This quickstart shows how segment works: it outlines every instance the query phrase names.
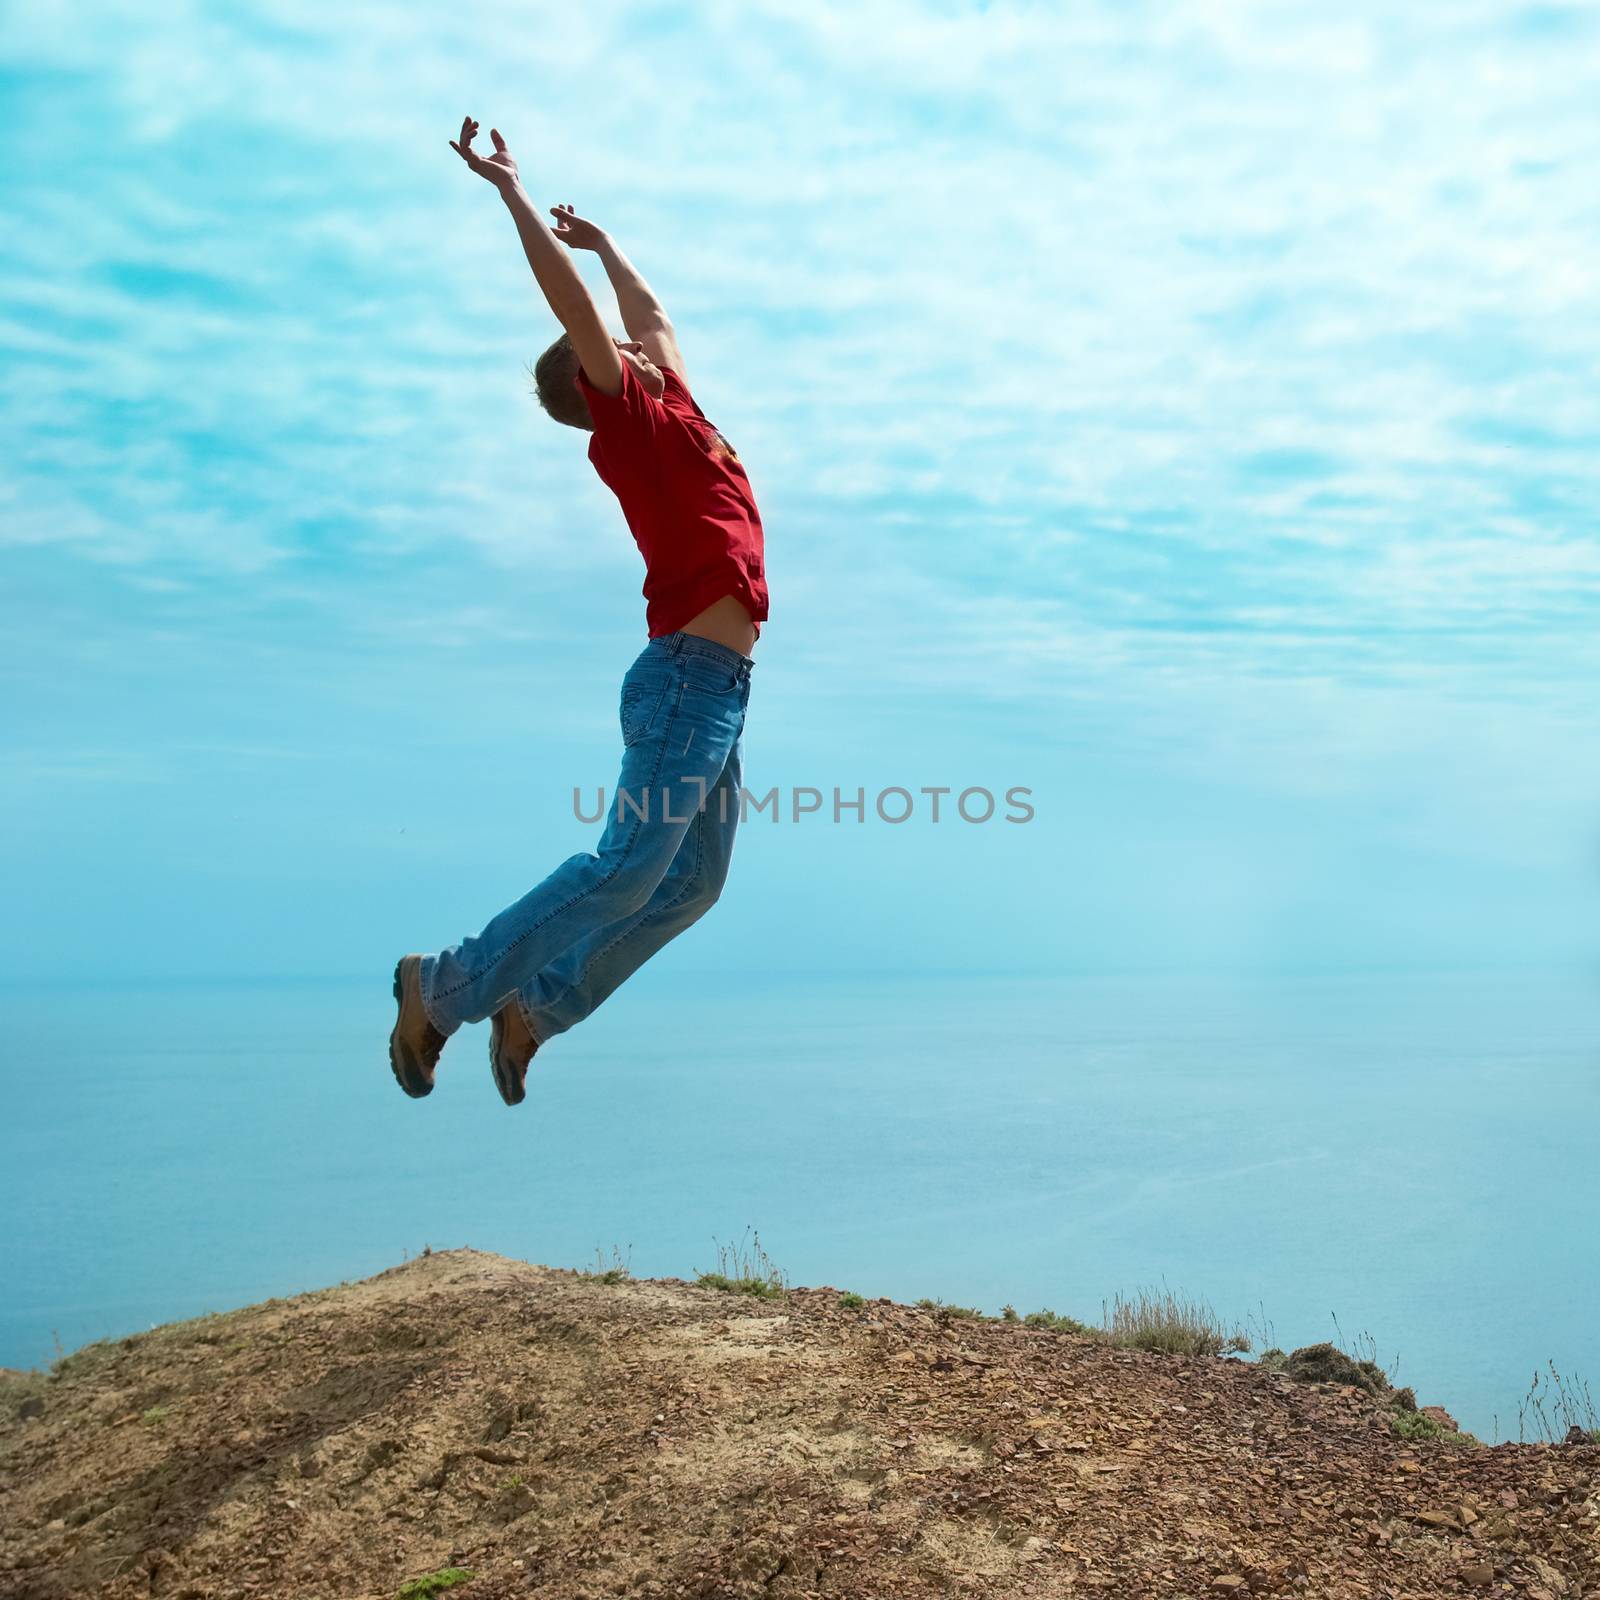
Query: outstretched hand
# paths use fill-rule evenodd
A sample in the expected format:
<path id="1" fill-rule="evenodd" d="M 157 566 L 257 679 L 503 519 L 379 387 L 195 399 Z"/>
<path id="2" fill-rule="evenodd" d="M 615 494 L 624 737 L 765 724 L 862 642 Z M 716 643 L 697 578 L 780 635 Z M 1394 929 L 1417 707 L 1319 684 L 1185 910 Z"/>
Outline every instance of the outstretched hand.
<path id="1" fill-rule="evenodd" d="M 550 209 L 557 221 L 551 231 L 571 248 L 597 250 L 606 237 L 604 230 L 592 222 L 578 216 L 570 204 L 559 204 Z"/>
<path id="2" fill-rule="evenodd" d="M 486 158 L 471 149 L 472 138 L 479 132 L 479 124 L 469 116 L 463 121 L 459 142 L 451 139 L 450 145 L 462 158 L 471 170 L 492 183 L 503 192 L 516 186 L 520 182 L 517 166 L 498 130 L 491 128 L 490 135 L 495 152 Z"/>

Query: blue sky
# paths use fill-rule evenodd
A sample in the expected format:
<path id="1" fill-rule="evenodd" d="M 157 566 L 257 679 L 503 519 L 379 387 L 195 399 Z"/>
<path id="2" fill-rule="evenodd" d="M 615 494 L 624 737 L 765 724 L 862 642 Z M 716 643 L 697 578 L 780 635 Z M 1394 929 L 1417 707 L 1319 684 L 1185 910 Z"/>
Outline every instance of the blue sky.
<path id="1" fill-rule="evenodd" d="M 555 333 L 495 197 L 446 147 L 467 112 L 505 132 L 537 203 L 571 202 L 615 233 L 674 314 L 697 397 L 749 466 L 767 520 L 774 617 L 762 640 L 746 750 L 750 784 L 1031 786 L 1038 815 L 1029 826 L 751 826 L 719 912 L 670 954 L 676 970 L 1041 970 L 1589 963 L 1600 884 L 1600 198 L 1600 12 L 1481 4 L 979 6 L 792 2 L 741 6 L 5 5 L 0 90 L 12 151 L 0 180 L 0 553 L 5 589 L 0 949 L 14 981 L 365 972 L 469 932 L 591 836 L 571 815 L 571 786 L 612 781 L 617 680 L 643 638 L 638 558 L 576 435 L 538 412 L 522 368 Z"/>

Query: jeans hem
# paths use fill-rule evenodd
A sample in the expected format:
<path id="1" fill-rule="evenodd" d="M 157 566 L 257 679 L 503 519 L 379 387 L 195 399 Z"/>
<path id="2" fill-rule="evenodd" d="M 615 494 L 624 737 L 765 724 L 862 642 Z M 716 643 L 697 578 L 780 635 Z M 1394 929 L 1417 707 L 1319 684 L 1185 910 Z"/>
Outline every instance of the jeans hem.
<path id="1" fill-rule="evenodd" d="M 419 997 L 424 1014 L 431 1026 L 447 1039 L 459 1028 L 460 1024 L 455 1023 L 448 1027 L 441 1026 L 439 1019 L 436 1015 L 427 995 L 427 979 L 434 959 L 430 956 L 423 956 L 419 971 Z"/>
<path id="2" fill-rule="evenodd" d="M 558 1027 L 551 1027 L 546 1024 L 540 1012 L 528 1008 L 523 1002 L 520 993 L 515 1000 L 523 1021 L 536 1043 L 536 1047 L 541 1047 L 565 1029 Z"/>

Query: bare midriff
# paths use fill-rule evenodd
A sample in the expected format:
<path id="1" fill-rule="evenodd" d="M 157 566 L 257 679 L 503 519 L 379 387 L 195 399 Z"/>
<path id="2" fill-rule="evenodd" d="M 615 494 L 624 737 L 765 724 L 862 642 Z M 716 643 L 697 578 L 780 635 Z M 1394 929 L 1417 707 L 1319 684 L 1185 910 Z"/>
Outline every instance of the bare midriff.
<path id="1" fill-rule="evenodd" d="M 746 656 L 752 655 L 756 639 L 756 629 L 748 612 L 735 596 L 728 594 L 711 604 L 683 625 L 680 631 L 717 642 Z"/>

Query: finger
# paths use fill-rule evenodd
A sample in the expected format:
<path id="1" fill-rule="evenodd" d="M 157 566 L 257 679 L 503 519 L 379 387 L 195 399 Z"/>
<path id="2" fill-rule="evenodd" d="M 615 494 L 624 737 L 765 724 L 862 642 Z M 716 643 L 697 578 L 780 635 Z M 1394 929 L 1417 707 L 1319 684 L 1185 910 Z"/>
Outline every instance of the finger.
<path id="1" fill-rule="evenodd" d="M 497 153 L 504 153 L 507 148 L 505 142 L 497 129 L 491 128 L 491 138 Z"/>
<path id="2" fill-rule="evenodd" d="M 470 116 L 464 117 L 459 138 L 463 145 L 470 144 L 471 140 L 477 129 Z"/>

